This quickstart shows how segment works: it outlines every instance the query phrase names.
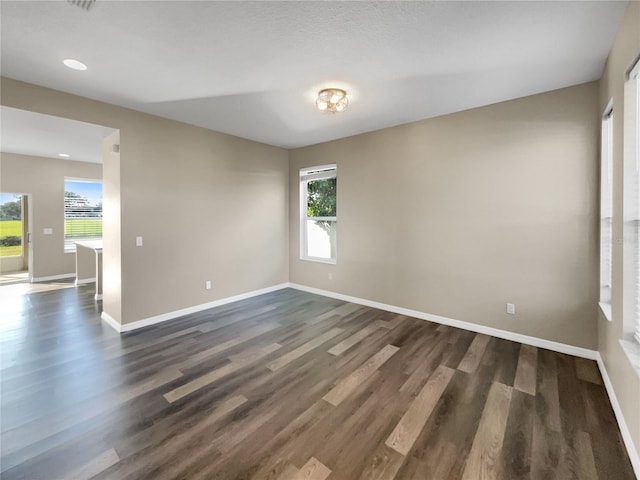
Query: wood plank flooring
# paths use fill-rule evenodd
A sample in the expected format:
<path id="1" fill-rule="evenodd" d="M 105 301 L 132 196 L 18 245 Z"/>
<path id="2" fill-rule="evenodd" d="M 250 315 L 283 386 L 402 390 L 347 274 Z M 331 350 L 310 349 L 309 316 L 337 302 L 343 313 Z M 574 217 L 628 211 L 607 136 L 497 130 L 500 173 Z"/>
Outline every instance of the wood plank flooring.
<path id="1" fill-rule="evenodd" d="M 289 289 L 212 309 L 120 336 L 100 321 L 100 304 L 94 302 L 90 285 L 22 295 L 0 295 L 1 333 L 1 479 L 108 479 L 409 480 L 552 479 L 623 480 L 635 478 L 595 362 Z"/>

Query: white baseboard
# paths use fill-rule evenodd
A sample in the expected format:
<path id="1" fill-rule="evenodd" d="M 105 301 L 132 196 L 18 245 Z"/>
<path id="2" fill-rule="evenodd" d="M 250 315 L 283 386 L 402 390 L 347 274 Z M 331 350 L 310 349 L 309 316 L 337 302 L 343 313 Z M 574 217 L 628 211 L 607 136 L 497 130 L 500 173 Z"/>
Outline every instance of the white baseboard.
<path id="1" fill-rule="evenodd" d="M 551 350 L 588 359 L 596 360 L 600 357 L 597 351 L 508 331 L 485 326 L 387 304 L 293 283 L 283 283 L 274 286 L 245 293 L 182 309 L 150 317 L 122 325 L 111 317 L 111 322 L 103 317 L 111 326 L 118 325 L 117 331 L 122 332 L 135 330 L 208 309 L 286 288 L 290 288 L 392 312 L 487 335 Z"/>
<path id="2" fill-rule="evenodd" d="M 297 284 L 290 282 L 289 287 L 299 290 L 371 307 L 454 327 L 538 347 L 593 360 L 597 359 L 599 355 L 597 351 L 562 343 L 548 340 L 508 331 L 462 321 L 418 311 L 342 294 Z"/>
<path id="3" fill-rule="evenodd" d="M 75 286 L 83 284 L 94 283 L 96 282 L 96 278 L 94 277 L 95 278 L 77 279 L 75 281 Z"/>
<path id="4" fill-rule="evenodd" d="M 533 346 L 597 361 L 600 370 L 630 459 L 636 475 L 640 479 L 640 460 L 624 418 L 607 372 L 599 352 L 584 348 L 476 324 L 387 304 L 293 283 L 285 283 L 262 289 L 171 312 L 122 325 L 103 311 L 101 317 L 106 323 L 120 333 L 130 331 L 163 322 L 186 315 L 286 288 L 290 288 L 404 315 L 466 330 L 484 334 Z"/>
<path id="5" fill-rule="evenodd" d="M 261 295 L 289 287 L 289 283 L 284 283 L 273 286 L 229 297 L 198 305 L 150 317 L 129 323 L 121 324 L 103 312 L 102 317 L 106 322 L 120 333 L 135 330 L 160 323 L 180 317 L 212 308 Z"/>
<path id="6" fill-rule="evenodd" d="M 103 320 L 111 327 L 119 333 L 123 332 L 122 331 L 121 328 L 121 324 L 107 313 L 103 311 L 101 314 L 101 319 Z"/>
<path id="7" fill-rule="evenodd" d="M 600 353 L 598 352 L 596 360 L 604 382 L 622 437 L 635 473 L 640 480 L 640 456 L 637 451 L 624 417 L 612 384 Z"/>
<path id="8" fill-rule="evenodd" d="M 31 279 L 31 283 L 50 281 L 63 279 L 72 278 L 76 276 L 76 274 L 74 273 L 69 273 L 67 274 L 63 274 L 50 276 L 40 277 L 35 277 Z"/>
<path id="9" fill-rule="evenodd" d="M 388 311 L 430 321 L 471 331 L 485 334 L 579 357 L 596 360 L 603 378 L 606 390 L 610 399 L 626 449 L 636 475 L 640 480 L 640 458 L 634 444 L 603 361 L 598 351 L 583 348 L 493 328 L 453 319 L 381 303 L 302 285 L 290 283 L 289 287 L 299 290 Z"/>

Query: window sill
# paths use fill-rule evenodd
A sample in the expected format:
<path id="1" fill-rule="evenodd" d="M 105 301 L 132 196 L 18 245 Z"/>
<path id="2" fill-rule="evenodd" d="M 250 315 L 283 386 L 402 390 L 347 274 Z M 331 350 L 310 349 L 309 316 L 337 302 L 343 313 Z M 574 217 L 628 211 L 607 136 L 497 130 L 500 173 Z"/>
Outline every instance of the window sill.
<path id="1" fill-rule="evenodd" d="M 620 344 L 623 350 L 639 378 L 640 378 L 640 344 L 633 340 L 621 339 Z"/>
<path id="2" fill-rule="evenodd" d="M 331 264 L 335 265 L 337 263 L 335 259 L 329 259 L 317 257 L 300 257 L 300 260 L 315 262 L 320 263 Z"/>
<path id="3" fill-rule="evenodd" d="M 599 302 L 599 307 L 606 319 L 610 322 L 612 321 L 612 308 L 611 303 L 603 302 Z"/>

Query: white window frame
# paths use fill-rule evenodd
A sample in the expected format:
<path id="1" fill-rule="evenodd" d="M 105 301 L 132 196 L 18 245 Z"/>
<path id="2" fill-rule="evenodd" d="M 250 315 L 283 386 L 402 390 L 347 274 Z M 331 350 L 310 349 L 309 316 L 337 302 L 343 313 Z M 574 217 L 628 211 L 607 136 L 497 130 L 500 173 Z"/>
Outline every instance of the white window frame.
<path id="1" fill-rule="evenodd" d="M 613 123 L 614 119 L 613 102 L 611 99 L 602 115 L 601 134 L 601 161 L 600 184 L 600 252 L 599 256 L 600 272 L 600 290 L 599 305 L 607 320 L 612 321 L 611 301 L 612 297 L 612 266 L 613 244 Z"/>
<path id="2" fill-rule="evenodd" d="M 299 183 L 300 193 L 300 259 L 310 261 L 331 264 L 337 264 L 337 245 L 333 245 L 333 258 L 328 258 L 316 257 L 307 255 L 307 233 L 306 222 L 309 220 L 322 220 L 335 222 L 337 227 L 337 216 L 329 217 L 307 217 L 307 201 L 308 193 L 307 182 L 313 180 L 320 180 L 324 179 L 337 178 L 337 164 L 324 165 L 300 169 L 300 179 Z"/>
<path id="3" fill-rule="evenodd" d="M 81 238 L 67 238 L 66 231 L 66 205 L 63 205 L 63 231 L 64 253 L 76 253 L 76 248 L 75 241 L 86 241 L 101 240 L 102 236 L 98 237 L 96 236 Z M 102 179 L 81 178 L 75 177 L 64 177 L 65 188 L 63 189 L 66 193 L 66 182 L 75 182 L 98 183 L 104 186 Z M 65 202 L 65 198 L 63 193 L 63 202 Z M 103 227 L 104 229 L 104 222 Z"/>
<path id="4" fill-rule="evenodd" d="M 624 94 L 624 101 L 625 113 L 624 117 L 623 188 L 623 306 L 623 338 L 640 345 L 640 58 L 637 58 L 625 77 Z M 636 360 L 640 359 L 640 355 L 636 355 Z"/>

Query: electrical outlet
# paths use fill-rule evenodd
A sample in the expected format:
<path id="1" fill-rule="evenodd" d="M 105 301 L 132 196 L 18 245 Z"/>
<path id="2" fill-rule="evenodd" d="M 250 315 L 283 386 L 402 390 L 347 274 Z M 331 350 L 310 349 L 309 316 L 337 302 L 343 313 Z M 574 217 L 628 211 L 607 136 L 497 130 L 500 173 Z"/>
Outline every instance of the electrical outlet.
<path id="1" fill-rule="evenodd" d="M 507 303 L 506 306 L 506 310 L 507 314 L 515 315 L 515 304 L 509 303 Z"/>
<path id="2" fill-rule="evenodd" d="M 212 287 L 212 282 L 209 280 L 208 279 L 205 283 L 205 289 L 210 290 Z"/>
<path id="3" fill-rule="evenodd" d="M 141 236 L 137 236 L 136 239 L 136 246 L 139 247 L 143 246 L 143 237 Z"/>

